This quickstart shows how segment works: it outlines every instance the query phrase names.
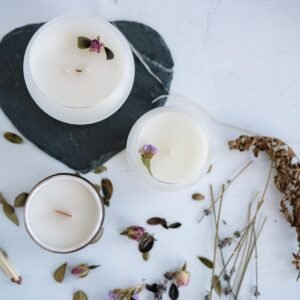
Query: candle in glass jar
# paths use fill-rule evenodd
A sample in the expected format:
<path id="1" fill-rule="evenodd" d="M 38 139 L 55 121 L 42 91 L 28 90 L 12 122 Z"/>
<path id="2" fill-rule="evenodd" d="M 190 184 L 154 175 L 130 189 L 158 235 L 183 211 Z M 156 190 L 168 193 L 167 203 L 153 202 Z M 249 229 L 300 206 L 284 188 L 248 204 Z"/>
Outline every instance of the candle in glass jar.
<path id="1" fill-rule="evenodd" d="M 210 154 L 210 145 L 208 137 L 203 127 L 193 115 L 176 109 L 165 107 L 156 109 L 144 115 L 134 126 L 129 136 L 128 143 L 128 156 L 130 165 L 141 174 L 141 170 L 147 177 L 147 180 L 155 180 L 163 184 L 170 185 L 182 185 L 195 179 L 208 165 Z M 150 162 L 150 169 L 147 169 L 141 157 L 144 152 L 153 151 Z"/>
<path id="2" fill-rule="evenodd" d="M 28 197 L 25 209 L 25 220 L 27 229 L 34 240 L 41 246 L 50 251 L 63 253 L 75 251 L 89 244 L 101 230 L 104 214 L 103 206 L 98 193 L 89 182 L 77 176 L 65 174 L 61 174 L 52 176 L 40 182 L 33 190 Z"/>
<path id="3" fill-rule="evenodd" d="M 24 60 L 24 73 L 26 84 L 31 95 L 37 104 L 48 114 L 64 122 L 78 124 L 92 123 L 105 118 L 115 112 L 125 101 L 132 87 L 134 74 L 134 65 L 131 51 L 126 40 L 116 27 L 101 18 L 76 15 L 66 15 L 48 22 L 37 31 L 31 40 L 27 48 Z M 82 40 L 85 47 L 78 46 L 78 38 Z M 107 47 L 110 51 L 110 55 L 107 55 Z"/>

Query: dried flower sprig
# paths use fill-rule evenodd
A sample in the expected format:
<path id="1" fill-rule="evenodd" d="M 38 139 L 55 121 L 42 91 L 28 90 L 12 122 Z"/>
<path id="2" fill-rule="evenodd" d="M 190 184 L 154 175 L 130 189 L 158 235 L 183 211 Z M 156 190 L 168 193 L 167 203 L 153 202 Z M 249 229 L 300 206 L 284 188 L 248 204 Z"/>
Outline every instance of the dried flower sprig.
<path id="1" fill-rule="evenodd" d="M 143 291 L 144 287 L 144 285 L 139 285 L 141 286 L 127 288 L 125 289 L 116 289 L 109 291 L 108 295 L 109 299 L 110 300 L 138 300 L 139 298 L 139 294 Z"/>
<path id="2" fill-rule="evenodd" d="M 78 36 L 77 39 L 77 47 L 80 49 L 89 49 L 90 52 L 93 52 L 100 53 L 103 47 L 106 54 L 106 58 L 107 60 L 111 60 L 114 58 L 114 54 L 110 48 L 106 47 L 100 39 L 100 36 L 98 36 L 94 39 L 90 39 L 86 37 L 82 36 Z"/>
<path id="3" fill-rule="evenodd" d="M 264 151 L 269 155 L 272 160 L 277 173 L 274 179 L 275 184 L 279 191 L 285 194 L 280 203 L 282 211 L 286 219 L 296 230 L 298 237 L 299 248 L 300 246 L 300 212 L 299 208 L 300 202 L 300 162 L 293 149 L 279 139 L 271 137 L 255 136 L 248 136 L 244 135 L 234 140 L 229 142 L 230 149 L 237 149 L 240 151 L 251 150 L 257 158 L 260 151 Z M 294 255 L 295 260 L 292 262 L 298 270 L 298 262 L 300 258 L 298 255 Z M 285 203 L 289 203 L 292 209 L 292 213 L 290 213 L 289 209 Z M 297 278 L 297 281 L 300 276 L 300 269 Z"/>
<path id="4" fill-rule="evenodd" d="M 155 240 L 154 236 L 148 233 L 144 228 L 140 226 L 135 225 L 129 227 L 125 230 L 120 233 L 121 235 L 125 235 L 126 236 L 130 239 L 134 240 L 138 242 L 138 248 L 139 250 L 142 254 L 144 260 L 147 261 L 149 258 L 149 253 L 152 249 L 154 245 Z"/>
<path id="5" fill-rule="evenodd" d="M 141 158 L 142 162 L 150 174 L 152 176 L 153 176 L 151 170 L 151 160 L 156 153 L 157 155 L 158 149 L 156 146 L 149 144 L 145 144 L 144 146 L 139 149 L 139 153 L 141 154 Z"/>

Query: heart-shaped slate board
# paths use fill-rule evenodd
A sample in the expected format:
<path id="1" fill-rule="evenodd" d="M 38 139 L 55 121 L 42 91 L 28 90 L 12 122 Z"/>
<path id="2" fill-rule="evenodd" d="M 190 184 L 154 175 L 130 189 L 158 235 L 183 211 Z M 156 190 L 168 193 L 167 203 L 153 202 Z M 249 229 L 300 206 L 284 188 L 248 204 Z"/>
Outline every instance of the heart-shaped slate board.
<path id="1" fill-rule="evenodd" d="M 150 74 L 140 60 L 134 55 L 136 71 L 133 89 L 124 105 L 112 116 L 98 123 L 87 125 L 71 125 L 56 120 L 44 113 L 33 101 L 27 90 L 23 76 L 23 59 L 26 47 L 31 37 L 42 24 L 31 24 L 16 29 L 7 34 L 0 43 L 0 103 L 1 108 L 18 130 L 38 147 L 53 157 L 59 160 L 75 170 L 85 173 L 102 164 L 114 155 L 125 148 L 127 137 L 132 126 L 139 117 L 151 109 L 165 104 L 166 97 L 152 104 L 152 100 L 168 91 L 173 75 L 173 62 L 171 54 L 165 42 L 157 32 L 144 24 L 126 21 L 117 21 L 113 23 L 127 38 L 156 76 L 162 81 L 163 85 Z"/>

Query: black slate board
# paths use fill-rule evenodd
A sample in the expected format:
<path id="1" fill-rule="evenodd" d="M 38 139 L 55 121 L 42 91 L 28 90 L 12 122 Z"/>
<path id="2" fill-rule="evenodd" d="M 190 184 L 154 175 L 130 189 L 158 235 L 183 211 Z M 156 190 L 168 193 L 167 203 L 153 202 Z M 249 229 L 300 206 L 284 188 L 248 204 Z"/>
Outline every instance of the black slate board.
<path id="1" fill-rule="evenodd" d="M 34 33 L 42 24 L 32 24 L 15 29 L 6 35 L 2 40 L 0 44 L 0 107 L 20 132 L 37 146 L 48 154 L 64 163 L 73 169 L 84 173 L 88 172 L 106 161 L 114 155 L 125 148 L 128 134 L 135 121 L 146 112 L 158 106 L 164 105 L 166 99 L 161 99 L 154 104 L 150 102 L 155 98 L 166 93 L 165 87 L 168 91 L 173 75 L 173 62 L 170 51 L 161 36 L 151 28 L 140 23 L 125 21 L 117 21 L 112 23 L 119 28 L 128 39 L 135 49 L 139 51 L 153 72 L 162 80 L 164 87 L 148 73 L 140 61 L 135 57 L 136 74 L 133 89 L 125 104 L 113 115 L 105 120 L 91 125 L 71 125 L 55 120 L 43 112 L 33 101 L 26 88 L 23 76 L 23 58 L 27 44 Z"/>

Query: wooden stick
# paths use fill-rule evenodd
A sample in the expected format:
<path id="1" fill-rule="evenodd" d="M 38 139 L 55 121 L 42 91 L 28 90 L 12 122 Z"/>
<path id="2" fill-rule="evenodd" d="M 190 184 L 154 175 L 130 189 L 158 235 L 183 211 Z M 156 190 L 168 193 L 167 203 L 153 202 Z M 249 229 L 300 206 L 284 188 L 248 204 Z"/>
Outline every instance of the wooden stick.
<path id="1" fill-rule="evenodd" d="M 0 266 L 3 271 L 11 280 L 11 281 L 20 285 L 22 283 L 22 279 L 15 271 L 2 251 L 0 249 Z"/>

